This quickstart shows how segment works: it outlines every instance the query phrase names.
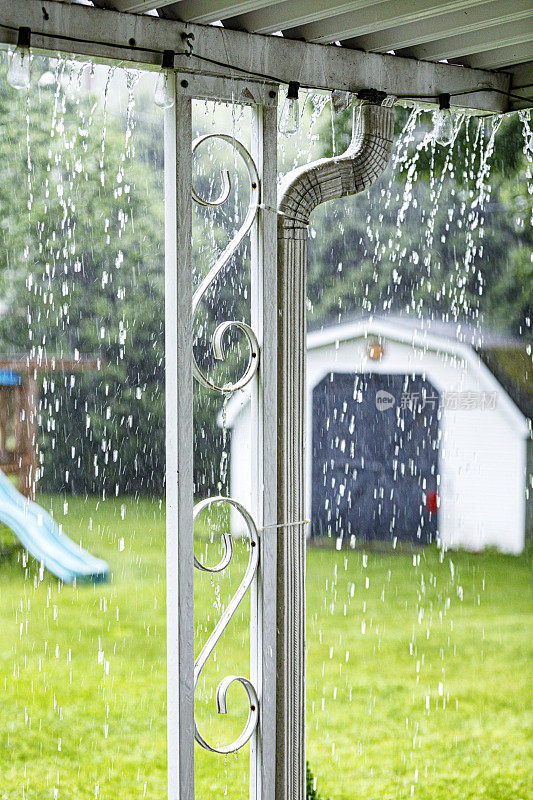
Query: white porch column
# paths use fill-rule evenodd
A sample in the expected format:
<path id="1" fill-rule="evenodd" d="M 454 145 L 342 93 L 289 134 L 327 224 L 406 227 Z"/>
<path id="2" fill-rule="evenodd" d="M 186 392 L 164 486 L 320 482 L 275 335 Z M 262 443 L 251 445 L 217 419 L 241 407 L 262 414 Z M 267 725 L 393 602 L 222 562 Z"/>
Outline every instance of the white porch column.
<path id="1" fill-rule="evenodd" d="M 279 313 L 278 336 L 278 515 L 279 522 L 292 523 L 303 520 L 305 510 L 304 475 L 304 419 L 305 385 L 307 229 L 311 212 L 322 202 L 361 192 L 370 186 L 386 168 L 392 150 L 394 123 L 393 112 L 389 105 L 365 102 L 360 107 L 349 149 L 339 157 L 321 160 L 294 170 L 286 176 L 280 192 L 278 231 L 278 293 Z M 278 580 L 277 711 L 278 723 L 276 800 L 305 800 L 305 526 L 301 524 L 283 528 L 278 540 Z"/>
<path id="2" fill-rule="evenodd" d="M 178 93 L 174 108 L 165 110 L 165 384 L 166 416 L 166 549 L 167 609 L 167 724 L 168 800 L 192 800 L 194 796 L 194 694 L 193 681 L 194 647 L 193 552 L 193 513 L 192 296 L 191 242 L 192 221 L 191 206 L 191 98 Z M 176 83 L 175 73 L 169 76 L 175 91 Z"/>
<path id="3" fill-rule="evenodd" d="M 251 272 L 252 326 L 258 336 L 261 356 L 257 379 L 251 383 L 251 408 L 252 430 L 255 434 L 252 474 L 253 501 L 252 507 L 258 526 L 273 526 L 276 522 L 277 457 L 276 452 L 277 408 L 275 403 L 277 380 L 277 319 L 276 216 L 269 210 L 262 209 L 252 232 L 251 249 Z M 252 587 L 251 606 L 251 674 L 260 698 L 260 726 L 251 743 L 250 778 L 251 787 L 250 798 L 264 800 L 275 798 L 276 764 L 276 573 L 276 527 L 270 527 L 263 532 L 258 579 Z M 268 105 L 256 105 L 253 109 L 252 152 L 261 180 L 261 201 L 269 209 L 275 207 L 277 166 L 277 97 Z"/>

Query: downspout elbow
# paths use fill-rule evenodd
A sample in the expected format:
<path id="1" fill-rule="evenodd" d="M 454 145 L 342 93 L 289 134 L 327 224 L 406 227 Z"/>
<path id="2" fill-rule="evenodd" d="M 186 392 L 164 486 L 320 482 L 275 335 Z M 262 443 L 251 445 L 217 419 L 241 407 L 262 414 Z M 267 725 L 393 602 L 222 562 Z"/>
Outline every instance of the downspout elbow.
<path id="1" fill-rule="evenodd" d="M 379 178 L 387 166 L 392 152 L 394 125 L 394 113 L 390 106 L 363 102 L 358 110 L 354 111 L 354 125 L 351 142 L 346 152 L 337 157 L 321 159 L 291 171 L 282 182 L 279 205 L 280 237 L 298 239 L 305 235 L 311 212 L 319 205 L 328 200 L 356 194 L 365 190 Z"/>

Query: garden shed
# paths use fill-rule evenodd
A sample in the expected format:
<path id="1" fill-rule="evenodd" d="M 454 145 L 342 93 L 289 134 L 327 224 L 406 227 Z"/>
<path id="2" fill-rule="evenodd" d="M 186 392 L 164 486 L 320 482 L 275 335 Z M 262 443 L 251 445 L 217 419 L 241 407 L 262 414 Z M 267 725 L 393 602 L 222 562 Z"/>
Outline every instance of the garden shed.
<path id="1" fill-rule="evenodd" d="M 310 332 L 307 342 L 306 513 L 310 521 L 310 535 L 430 543 L 437 535 L 446 546 L 476 549 L 493 546 L 505 552 L 518 553 L 524 548 L 527 497 L 526 476 L 527 451 L 530 445 L 527 391 L 519 389 L 513 393 L 516 403 L 489 367 L 496 353 L 521 351 L 525 344 L 513 338 L 472 329 L 459 324 L 397 317 L 376 317 Z M 233 493 L 245 504 L 251 487 L 241 454 L 248 449 L 249 413 L 247 399 L 242 394 L 231 399 L 226 421 L 231 430 L 231 480 Z"/>

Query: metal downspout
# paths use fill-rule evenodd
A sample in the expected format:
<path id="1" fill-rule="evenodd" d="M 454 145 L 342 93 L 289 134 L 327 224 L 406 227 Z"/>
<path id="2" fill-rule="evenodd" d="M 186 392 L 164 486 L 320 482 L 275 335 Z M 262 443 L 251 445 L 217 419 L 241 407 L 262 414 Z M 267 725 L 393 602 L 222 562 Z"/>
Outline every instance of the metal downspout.
<path id="1" fill-rule="evenodd" d="M 355 113 L 351 144 L 343 155 L 317 161 L 291 171 L 282 182 L 278 210 L 278 299 L 279 307 L 278 358 L 278 521 L 290 522 L 303 521 L 305 514 L 304 476 L 305 472 L 305 441 L 304 437 L 305 385 L 307 229 L 311 212 L 324 201 L 362 192 L 378 179 L 385 169 L 391 156 L 394 129 L 393 98 L 389 98 L 382 104 L 364 102 Z M 278 572 L 277 595 L 278 623 L 277 668 L 277 753 L 276 800 L 304 800 L 306 771 L 305 762 L 305 550 L 306 528 L 304 524 L 281 528 L 278 543 Z"/>

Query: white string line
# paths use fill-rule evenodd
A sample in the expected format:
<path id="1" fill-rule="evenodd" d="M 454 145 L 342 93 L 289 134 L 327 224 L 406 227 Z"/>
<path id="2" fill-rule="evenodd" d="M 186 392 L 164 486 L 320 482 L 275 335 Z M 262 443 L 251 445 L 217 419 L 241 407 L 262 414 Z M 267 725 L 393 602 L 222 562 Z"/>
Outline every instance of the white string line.
<path id="1" fill-rule="evenodd" d="M 298 223 L 303 224 L 307 226 L 309 224 L 307 220 L 288 214 L 278 209 L 263 203 L 257 204 L 260 209 L 272 212 L 277 215 L 284 217 Z"/>
<path id="2" fill-rule="evenodd" d="M 268 525 L 257 529 L 259 531 L 263 531 L 268 529 L 281 528 L 292 527 L 300 525 L 306 525 L 310 523 L 310 519 L 307 519 L 294 522 L 288 522 Z"/>

